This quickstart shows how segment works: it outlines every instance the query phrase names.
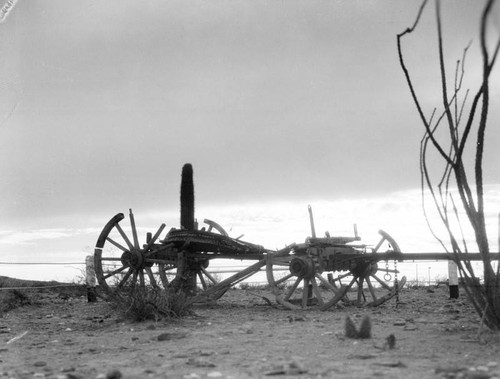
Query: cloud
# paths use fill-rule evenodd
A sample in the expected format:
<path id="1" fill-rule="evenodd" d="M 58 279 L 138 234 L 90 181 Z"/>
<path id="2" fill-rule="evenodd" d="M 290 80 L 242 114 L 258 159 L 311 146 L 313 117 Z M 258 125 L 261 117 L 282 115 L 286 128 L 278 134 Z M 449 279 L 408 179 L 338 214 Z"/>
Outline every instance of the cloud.
<path id="1" fill-rule="evenodd" d="M 79 235 L 85 235 L 97 232 L 98 228 L 76 229 L 69 229 L 58 228 L 54 229 L 38 229 L 26 231 L 0 231 L 0 244 L 9 245 L 36 245 L 42 243 L 47 240 L 54 240 L 61 241 L 68 238 L 72 238 Z"/>

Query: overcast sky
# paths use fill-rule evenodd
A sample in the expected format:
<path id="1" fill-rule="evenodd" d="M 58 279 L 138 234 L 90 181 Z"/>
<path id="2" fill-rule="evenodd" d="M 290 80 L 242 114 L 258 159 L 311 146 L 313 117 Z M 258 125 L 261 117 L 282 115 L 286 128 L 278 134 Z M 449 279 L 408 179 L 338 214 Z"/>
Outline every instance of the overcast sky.
<path id="1" fill-rule="evenodd" d="M 396 55 L 396 35 L 414 22 L 421 0 L 339 1 L 219 1 L 153 1 L 110 0 L 104 1 L 18 0 L 0 25 L 0 230 L 24 230 L 59 227 L 91 227 L 132 206 L 136 212 L 166 214 L 178 211 L 181 165 L 193 163 L 197 206 L 291 201 L 305 204 L 323 199 L 333 200 L 371 196 L 387 196 L 396 191 L 412 191 L 419 188 L 418 151 L 422 130 Z M 446 53 L 450 74 L 466 43 L 473 41 L 468 61 L 471 84 L 478 76 L 478 18 L 484 1 L 444 1 L 443 8 Z M 434 5 L 430 2 L 418 33 L 406 40 L 404 48 L 428 112 L 440 101 L 435 42 Z M 500 184 L 497 153 L 500 142 L 499 85 L 492 89 L 491 126 L 487 133 L 486 182 Z M 493 83 L 499 84 L 498 69 Z"/>

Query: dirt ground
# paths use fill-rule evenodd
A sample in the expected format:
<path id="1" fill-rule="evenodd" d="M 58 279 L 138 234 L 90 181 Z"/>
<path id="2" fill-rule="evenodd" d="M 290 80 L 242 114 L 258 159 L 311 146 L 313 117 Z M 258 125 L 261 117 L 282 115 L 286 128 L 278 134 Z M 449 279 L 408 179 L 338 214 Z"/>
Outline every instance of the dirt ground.
<path id="1" fill-rule="evenodd" d="M 0 378 L 254 378 L 280 377 L 285 378 L 500 378 L 500 337 L 485 330 L 478 336 L 479 320 L 461 290 L 461 299 L 449 301 L 447 286 L 437 288 L 403 289 L 397 308 L 395 298 L 377 308 L 363 308 L 352 306 L 339 306 L 324 312 L 317 309 L 295 311 L 269 306 L 259 295 L 270 294 L 253 290 L 231 290 L 215 305 L 194 307 L 194 314 L 180 320 L 136 323 L 125 321 L 106 302 L 88 303 L 85 297 L 68 298 L 52 293 L 38 294 L 34 304 L 11 310 L 0 317 Z M 358 326 L 364 316 L 368 315 L 372 323 L 372 339 L 345 338 L 345 319 L 348 314 Z M 392 334 L 395 338 L 395 348 L 388 347 L 388 337 Z"/>

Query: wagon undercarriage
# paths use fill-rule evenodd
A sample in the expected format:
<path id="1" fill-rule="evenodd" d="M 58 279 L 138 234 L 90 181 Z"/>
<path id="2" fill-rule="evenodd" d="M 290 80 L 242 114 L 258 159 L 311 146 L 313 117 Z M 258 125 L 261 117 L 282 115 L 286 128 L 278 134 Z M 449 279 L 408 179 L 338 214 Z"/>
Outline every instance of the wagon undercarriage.
<path id="1" fill-rule="evenodd" d="M 132 209 L 127 217 L 121 213 L 114 216 L 104 227 L 97 241 L 95 251 L 95 270 L 100 287 L 108 292 L 127 287 L 153 287 L 185 292 L 196 302 L 217 300 L 231 287 L 265 269 L 269 290 L 280 304 L 289 308 L 303 308 L 316 305 L 326 310 L 338 302 L 373 305 L 378 305 L 396 295 L 406 279 L 397 280 L 397 269 L 389 269 L 388 262 L 401 258 L 399 247 L 389 234 L 380 230 L 381 240 L 372 247 L 360 244 L 359 236 L 316 238 L 312 211 L 309 207 L 312 235 L 305 243 L 290 245 L 278 251 L 269 250 L 259 245 L 229 237 L 226 231 L 214 221 L 204 219 L 204 226 L 199 229 L 194 218 L 194 188 L 192 182 L 192 168 L 187 164 L 183 169 L 183 181 L 181 187 L 181 225 L 188 225 L 178 229 L 172 228 L 165 234 L 166 225 L 162 224 L 154 234 L 142 230 L 137 227 Z M 248 267 L 221 281 L 208 270 L 211 260 L 220 258 L 253 261 Z M 386 260 L 385 268 L 379 270 L 379 262 Z M 396 281 L 389 281 L 394 276 Z"/>
<path id="2" fill-rule="evenodd" d="M 332 237 L 327 233 L 323 239 L 316 236 L 311 206 L 309 210 L 312 236 L 303 243 L 290 245 L 277 251 L 267 249 L 262 246 L 230 237 L 223 227 L 211 220 L 204 220 L 204 226 L 199 228 L 194 217 L 194 190 L 191 165 L 184 165 L 181 186 L 181 227 L 164 232 L 166 225 L 162 224 L 154 234 L 138 228 L 131 209 L 127 218 L 122 212 L 114 216 L 104 227 L 96 243 L 94 258 L 96 275 L 101 288 L 109 293 L 121 288 L 150 287 L 184 292 L 195 302 L 216 301 L 230 288 L 258 273 L 265 270 L 269 292 L 273 294 L 278 304 L 292 309 L 318 307 L 325 310 L 338 303 L 374 306 L 379 305 L 398 295 L 406 281 L 405 277 L 398 278 L 397 262 L 405 260 L 454 259 L 451 255 L 444 253 L 423 253 L 403 254 L 395 240 L 387 232 L 379 231 L 380 239 L 375 245 L 362 244 L 355 228 L 353 237 Z M 209 271 L 209 265 L 213 259 L 230 259 L 254 262 L 223 281 Z M 470 260 L 481 260 L 477 253 L 467 255 Z"/>

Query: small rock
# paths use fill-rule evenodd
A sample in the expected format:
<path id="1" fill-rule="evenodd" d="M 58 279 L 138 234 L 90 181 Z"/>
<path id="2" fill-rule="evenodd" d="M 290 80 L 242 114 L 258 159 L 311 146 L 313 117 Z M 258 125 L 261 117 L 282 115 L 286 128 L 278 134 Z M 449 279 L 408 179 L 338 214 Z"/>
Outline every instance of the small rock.
<path id="1" fill-rule="evenodd" d="M 157 338 L 158 341 L 165 341 L 174 340 L 178 339 L 185 338 L 187 334 L 185 333 L 163 333 L 157 336 Z"/>
<path id="2" fill-rule="evenodd" d="M 390 334 L 386 339 L 386 345 L 388 349 L 394 349 L 396 344 L 396 337 L 392 334 Z"/>
<path id="3" fill-rule="evenodd" d="M 45 374 L 43 373 L 34 373 L 33 376 L 34 379 L 41 379 L 46 378 Z"/>
<path id="4" fill-rule="evenodd" d="M 213 363 L 207 360 L 198 358 L 191 358 L 185 363 L 188 365 L 201 368 L 206 368 L 215 367 L 217 366 Z"/>
<path id="5" fill-rule="evenodd" d="M 493 361 L 489 362 L 485 365 L 490 368 L 495 367 L 499 366 L 498 365 L 498 363 Z"/>
<path id="6" fill-rule="evenodd" d="M 122 373 L 119 370 L 115 369 L 110 371 L 106 374 L 106 379 L 120 379 L 122 377 Z"/>
<path id="7" fill-rule="evenodd" d="M 484 372 L 488 372 L 489 371 L 489 367 L 485 366 L 477 366 L 476 369 L 478 371 Z"/>
<path id="8" fill-rule="evenodd" d="M 209 372 L 207 375 L 208 378 L 219 378 L 223 376 L 223 374 L 222 373 L 217 371 L 212 371 L 214 372 Z"/>
<path id="9" fill-rule="evenodd" d="M 191 374 L 187 374 L 182 377 L 185 379 L 196 379 L 201 378 L 201 376 L 195 373 L 189 373 Z"/>
<path id="10" fill-rule="evenodd" d="M 404 320 L 398 320 L 394 321 L 393 325 L 396 326 L 404 326 L 406 325 L 406 321 Z"/>
<path id="11" fill-rule="evenodd" d="M 34 363 L 34 366 L 37 367 L 43 367 L 47 365 L 47 362 L 43 361 L 38 361 Z"/>

